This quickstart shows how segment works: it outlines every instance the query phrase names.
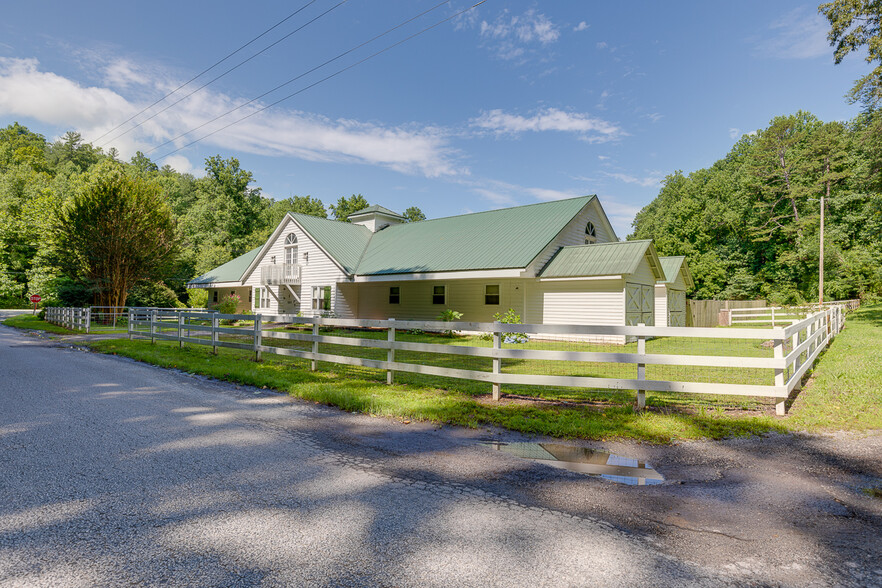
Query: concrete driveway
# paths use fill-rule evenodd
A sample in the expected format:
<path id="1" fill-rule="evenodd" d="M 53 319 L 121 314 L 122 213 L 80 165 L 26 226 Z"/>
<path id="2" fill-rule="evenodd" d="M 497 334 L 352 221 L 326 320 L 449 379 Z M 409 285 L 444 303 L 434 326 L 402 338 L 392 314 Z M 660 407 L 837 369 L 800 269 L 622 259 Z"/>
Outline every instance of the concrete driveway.
<path id="1" fill-rule="evenodd" d="M 610 449 L 651 461 L 669 480 L 660 486 L 629 487 L 555 469 L 488 450 L 477 442 L 486 439 L 519 440 L 511 433 L 401 423 L 345 413 L 253 389 L 215 382 L 114 357 L 92 354 L 0 326 L 0 586 L 109 585 L 125 584 L 315 586 L 443 586 L 840 585 L 882 584 L 879 502 L 859 494 L 860 476 L 878 476 L 879 437 L 812 442 L 783 438 L 662 448 L 619 444 Z M 795 465 L 773 479 L 765 467 L 777 457 L 793 457 Z M 842 443 L 867 450 L 843 454 Z M 787 519 L 811 509 L 798 523 Z M 778 449 L 760 451 L 763 440 Z M 804 470 L 826 463 L 826 471 Z"/>

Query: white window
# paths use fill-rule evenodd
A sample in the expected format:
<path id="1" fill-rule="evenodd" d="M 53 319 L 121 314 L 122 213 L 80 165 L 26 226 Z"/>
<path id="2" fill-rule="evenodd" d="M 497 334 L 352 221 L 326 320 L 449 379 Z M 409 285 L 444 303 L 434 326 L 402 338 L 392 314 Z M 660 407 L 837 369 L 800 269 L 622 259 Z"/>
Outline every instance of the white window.
<path id="1" fill-rule="evenodd" d="M 500 285 L 485 285 L 485 305 L 500 305 Z"/>
<path id="2" fill-rule="evenodd" d="M 313 286 L 312 307 L 314 311 L 331 311 L 331 306 L 332 290 L 331 286 Z"/>
<path id="3" fill-rule="evenodd" d="M 586 226 L 585 233 L 585 244 L 592 244 L 597 242 L 596 229 L 592 222 L 589 221 Z"/>
<path id="4" fill-rule="evenodd" d="M 292 233 L 287 236 L 285 242 L 285 264 L 297 264 L 297 255 L 298 251 L 296 234 Z"/>
<path id="5" fill-rule="evenodd" d="M 446 304 L 446 286 L 442 285 L 433 287 L 432 304 L 442 305 Z"/>

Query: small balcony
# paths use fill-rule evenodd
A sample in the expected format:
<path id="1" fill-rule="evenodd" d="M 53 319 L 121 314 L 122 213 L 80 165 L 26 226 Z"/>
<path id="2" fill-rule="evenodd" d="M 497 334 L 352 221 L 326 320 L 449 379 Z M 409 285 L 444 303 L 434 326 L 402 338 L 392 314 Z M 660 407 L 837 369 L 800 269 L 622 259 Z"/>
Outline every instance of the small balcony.
<path id="1" fill-rule="evenodd" d="M 276 264 L 261 266 L 261 284 L 266 285 L 298 285 L 301 281 L 301 266 L 298 264 L 291 264 L 286 263 L 282 264 Z"/>

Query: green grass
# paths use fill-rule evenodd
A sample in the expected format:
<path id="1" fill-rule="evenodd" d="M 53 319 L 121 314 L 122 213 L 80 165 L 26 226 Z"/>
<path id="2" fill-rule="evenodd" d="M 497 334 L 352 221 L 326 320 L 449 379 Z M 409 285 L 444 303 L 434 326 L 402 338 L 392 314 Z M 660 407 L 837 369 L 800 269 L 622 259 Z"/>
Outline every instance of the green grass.
<path id="1" fill-rule="evenodd" d="M 634 410 L 634 391 L 597 390 L 503 386 L 504 402 L 497 404 L 487 400 L 490 384 L 400 372 L 395 373 L 396 385 L 385 386 L 385 371 L 320 362 L 316 373 L 309 370 L 310 361 L 264 353 L 264 362 L 252 362 L 250 352 L 221 348 L 215 357 L 207 347 L 166 342 L 115 340 L 88 343 L 96 351 L 127 356 L 142 361 L 240 383 L 274 389 L 293 396 L 354 411 L 390 417 L 456 424 L 474 427 L 492 425 L 529 433 L 592 439 L 627 438 L 657 443 L 678 439 L 718 438 L 794 430 L 860 429 L 879 428 L 881 365 L 872 350 L 882 348 L 882 304 L 855 312 L 816 370 L 812 383 L 798 397 L 788 418 L 772 417 L 773 399 L 647 392 L 647 412 Z M 728 339 L 695 341 L 679 338 L 648 340 L 646 350 L 656 353 L 691 353 L 705 355 L 740 354 L 768 358 L 772 353 L 762 342 Z M 619 377 L 636 377 L 634 365 L 505 360 L 502 370 L 513 373 L 546 373 Z M 719 381 L 768 383 L 769 371 L 710 368 L 690 377 L 683 367 L 647 366 L 647 377 L 685 380 L 711 378 Z M 430 355 L 398 350 L 395 360 L 405 362 L 429 361 L 432 365 L 489 371 L 491 359 L 449 355 Z M 637 344 L 621 346 L 539 341 L 530 341 L 525 348 L 634 352 Z M 490 342 L 474 337 L 447 338 L 436 335 L 398 332 L 397 340 L 457 345 L 490 346 Z M 386 350 L 321 343 L 320 352 L 385 360 Z M 68 332 L 28 316 L 5 321 L 13 326 Z M 327 330 L 328 335 L 386 339 L 385 332 Z M 264 337 L 263 344 L 309 350 L 311 343 Z"/>
<path id="2" fill-rule="evenodd" d="M 848 317 L 845 328 L 824 353 L 804 391 L 799 394 L 792 407 L 789 420 L 792 427 L 812 431 L 843 430 L 864 431 L 882 428 L 882 331 L 882 303 L 859 308 Z"/>
<path id="3" fill-rule="evenodd" d="M 57 334 L 65 334 L 69 335 L 78 334 L 84 334 L 84 331 L 78 331 L 72 330 L 56 325 L 44 321 L 31 314 L 23 314 L 5 320 L 3 324 L 17 328 L 33 330 L 40 330 Z M 92 324 L 90 327 L 90 334 L 98 334 L 125 333 L 127 329 L 125 325 L 115 327 L 109 326 L 103 326 Z"/>

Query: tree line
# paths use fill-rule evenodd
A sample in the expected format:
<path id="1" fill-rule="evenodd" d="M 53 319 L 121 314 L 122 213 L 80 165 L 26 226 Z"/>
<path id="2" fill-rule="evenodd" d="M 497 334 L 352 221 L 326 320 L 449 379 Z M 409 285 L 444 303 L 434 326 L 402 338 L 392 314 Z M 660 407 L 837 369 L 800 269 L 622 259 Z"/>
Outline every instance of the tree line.
<path id="1" fill-rule="evenodd" d="M 128 161 L 121 161 L 113 148 L 106 153 L 83 141 L 79 134 L 71 131 L 53 143 L 15 122 L 0 131 L 0 306 L 21 307 L 28 295 L 38 293 L 51 304 L 76 304 L 173 306 L 187 302 L 198 305 L 202 300 L 189 300 L 185 285 L 189 280 L 264 243 L 288 211 L 345 221 L 348 215 L 371 204 L 360 194 L 343 197 L 326 206 L 321 200 L 308 196 L 294 196 L 280 200 L 267 199 L 255 185 L 252 172 L 242 169 L 237 158 L 207 157 L 204 177 L 197 178 L 166 166 L 160 167 L 140 152 Z M 426 218 L 415 206 L 403 212 L 409 222 Z"/>
<path id="2" fill-rule="evenodd" d="M 725 157 L 708 168 L 685 175 L 679 171 L 667 176 L 657 198 L 639 212 L 634 221 L 632 238 L 653 238 L 661 255 L 686 255 L 696 282 L 694 297 L 729 299 L 764 298 L 774 303 L 800 303 L 819 299 L 821 198 L 826 211 L 824 285 L 826 300 L 882 295 L 882 113 L 871 110 L 846 123 L 824 122 L 806 111 L 774 118 L 766 128 L 740 138 Z"/>

